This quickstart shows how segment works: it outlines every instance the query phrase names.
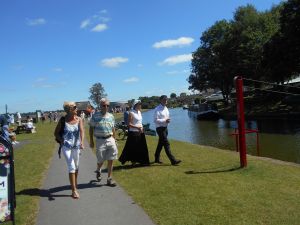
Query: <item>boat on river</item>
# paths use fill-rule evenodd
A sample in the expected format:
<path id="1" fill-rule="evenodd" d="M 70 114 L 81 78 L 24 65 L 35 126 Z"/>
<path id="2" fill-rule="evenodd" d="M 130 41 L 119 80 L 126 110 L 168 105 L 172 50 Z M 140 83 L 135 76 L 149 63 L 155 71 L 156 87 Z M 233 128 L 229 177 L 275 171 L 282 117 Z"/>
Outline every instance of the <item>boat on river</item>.
<path id="1" fill-rule="evenodd" d="M 189 108 L 188 105 L 184 104 L 186 105 L 183 105 L 183 109 L 188 109 Z"/>
<path id="2" fill-rule="evenodd" d="M 150 123 L 146 123 L 148 124 L 143 124 L 143 127 L 145 135 L 156 136 L 156 131 L 151 129 L 150 128 Z"/>
<path id="3" fill-rule="evenodd" d="M 188 108 L 188 112 L 189 116 L 196 118 L 199 120 L 218 120 L 220 117 L 216 104 L 202 103 L 200 104 L 196 104 L 192 105 Z"/>

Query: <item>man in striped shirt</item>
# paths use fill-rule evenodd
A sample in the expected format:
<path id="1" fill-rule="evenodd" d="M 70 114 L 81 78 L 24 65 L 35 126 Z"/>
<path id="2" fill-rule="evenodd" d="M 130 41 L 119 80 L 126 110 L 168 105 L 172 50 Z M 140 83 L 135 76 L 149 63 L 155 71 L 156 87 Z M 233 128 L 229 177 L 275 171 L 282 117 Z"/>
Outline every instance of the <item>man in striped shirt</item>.
<path id="1" fill-rule="evenodd" d="M 109 101 L 103 97 L 100 101 L 100 111 L 96 111 L 93 115 L 89 123 L 90 125 L 89 131 L 90 141 L 90 147 L 93 148 L 94 146 L 94 137 L 96 141 L 96 148 L 97 164 L 96 177 L 98 181 L 101 181 L 101 168 L 105 160 L 109 161 L 107 167 L 108 171 L 107 186 L 116 186 L 115 182 L 112 178 L 113 160 L 116 160 L 118 156 L 118 150 L 116 145 L 115 136 L 115 120 L 113 115 L 108 112 L 109 106 Z"/>

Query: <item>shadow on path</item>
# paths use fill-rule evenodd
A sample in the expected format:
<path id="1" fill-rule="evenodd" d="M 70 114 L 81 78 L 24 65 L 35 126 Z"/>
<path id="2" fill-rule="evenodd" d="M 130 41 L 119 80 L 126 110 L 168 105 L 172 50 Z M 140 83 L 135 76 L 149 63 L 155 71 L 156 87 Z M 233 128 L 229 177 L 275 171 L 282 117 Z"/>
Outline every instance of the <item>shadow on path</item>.
<path id="1" fill-rule="evenodd" d="M 71 189 L 70 185 L 63 185 L 65 186 L 61 186 L 48 189 L 41 189 L 37 188 L 25 189 L 15 193 L 17 194 L 15 195 L 25 195 L 34 196 L 47 197 L 49 201 L 51 201 L 55 200 L 55 197 L 69 197 L 72 195 L 62 194 L 53 194 L 55 193 L 67 190 L 71 190 Z M 99 184 L 96 180 L 92 180 L 88 183 L 84 184 L 78 184 L 78 189 L 97 188 L 104 186 L 103 184 Z"/>

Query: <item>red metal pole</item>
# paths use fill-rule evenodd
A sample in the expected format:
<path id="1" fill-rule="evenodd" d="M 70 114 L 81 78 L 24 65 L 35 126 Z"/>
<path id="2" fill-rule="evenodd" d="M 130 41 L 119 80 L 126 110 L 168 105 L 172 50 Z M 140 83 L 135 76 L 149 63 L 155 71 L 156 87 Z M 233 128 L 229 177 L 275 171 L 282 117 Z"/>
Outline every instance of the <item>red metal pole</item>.
<path id="1" fill-rule="evenodd" d="M 244 106 L 243 87 L 243 82 L 242 77 L 238 76 L 234 78 L 236 86 L 237 104 L 237 111 L 238 123 L 239 143 L 240 161 L 240 165 L 242 168 L 247 166 L 246 149 L 245 127 L 244 110 Z"/>

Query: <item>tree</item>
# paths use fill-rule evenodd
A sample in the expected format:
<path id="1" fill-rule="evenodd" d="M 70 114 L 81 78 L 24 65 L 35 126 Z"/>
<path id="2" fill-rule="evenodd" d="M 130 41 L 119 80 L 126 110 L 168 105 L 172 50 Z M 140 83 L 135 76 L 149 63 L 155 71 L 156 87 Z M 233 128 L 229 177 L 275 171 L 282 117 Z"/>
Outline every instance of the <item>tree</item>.
<path id="1" fill-rule="evenodd" d="M 104 88 L 101 83 L 95 83 L 90 89 L 90 91 L 89 89 L 91 95 L 90 95 L 89 99 L 99 108 L 100 108 L 100 102 L 101 98 L 103 98 L 107 96 L 105 92 Z"/>
<path id="2" fill-rule="evenodd" d="M 170 96 L 171 100 L 172 99 L 176 98 L 176 94 L 175 93 L 171 93 Z"/>
<path id="3" fill-rule="evenodd" d="M 196 90 L 200 91 L 200 92 L 209 88 L 217 88 L 221 89 L 225 98 L 228 98 L 230 92 L 232 88 L 232 81 L 234 74 L 231 68 L 234 68 L 233 64 L 230 57 L 231 52 L 231 47 L 229 44 L 231 28 L 232 24 L 224 20 L 218 21 L 211 27 L 203 33 L 200 39 L 201 41 L 201 46 L 193 53 L 192 64 L 192 74 L 189 76 L 188 81 L 191 85 L 189 87 L 190 90 Z"/>
<path id="4" fill-rule="evenodd" d="M 263 78 L 264 70 L 262 63 L 262 57 L 265 43 L 267 43 L 278 29 L 278 18 L 268 11 L 262 13 L 257 11 L 253 5 L 248 5 L 243 7 L 239 7 L 234 14 L 234 19 L 229 22 L 225 20 L 218 21 L 204 32 L 201 37 L 201 46 L 193 53 L 192 64 L 192 72 L 188 79 L 190 84 L 189 89 L 201 91 L 211 88 L 218 88 L 222 91 L 225 101 L 228 102 L 231 91 L 233 87 L 233 78 L 238 75 L 248 78 L 257 79 Z"/>
<path id="5" fill-rule="evenodd" d="M 264 57 L 264 64 L 267 70 L 266 71 L 269 80 L 281 83 L 292 78 L 300 73 L 300 18 L 300 0 L 288 0 L 279 6 L 279 28 L 276 34 L 272 38 L 265 46 Z"/>
<path id="6" fill-rule="evenodd" d="M 234 54 L 234 59 L 237 63 L 237 69 L 236 73 L 242 75 L 243 77 L 260 80 L 265 79 L 265 74 L 264 67 L 262 66 L 264 47 L 267 42 L 272 38 L 279 28 L 278 18 L 278 7 L 274 7 L 269 11 L 262 12 L 258 12 L 253 6 L 249 5 L 247 6 L 238 8 L 234 16 L 234 20 L 232 29 L 233 39 L 235 41 L 234 50 L 237 54 Z"/>

